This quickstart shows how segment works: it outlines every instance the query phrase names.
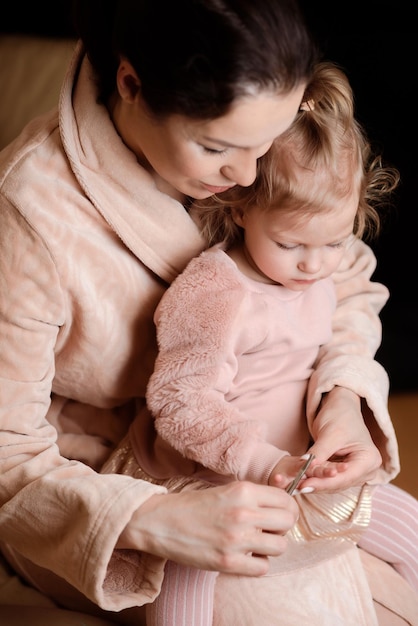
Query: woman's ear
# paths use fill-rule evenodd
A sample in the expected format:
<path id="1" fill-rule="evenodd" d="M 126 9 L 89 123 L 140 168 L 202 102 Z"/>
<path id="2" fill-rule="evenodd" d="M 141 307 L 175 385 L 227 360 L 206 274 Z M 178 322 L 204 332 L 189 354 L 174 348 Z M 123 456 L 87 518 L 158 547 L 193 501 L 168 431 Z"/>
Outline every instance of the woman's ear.
<path id="1" fill-rule="evenodd" d="M 138 93 L 140 92 L 141 84 L 136 72 L 130 62 L 126 59 L 122 58 L 119 64 L 116 77 L 117 83 L 117 87 L 120 97 L 127 102 L 131 104 L 133 103 Z"/>

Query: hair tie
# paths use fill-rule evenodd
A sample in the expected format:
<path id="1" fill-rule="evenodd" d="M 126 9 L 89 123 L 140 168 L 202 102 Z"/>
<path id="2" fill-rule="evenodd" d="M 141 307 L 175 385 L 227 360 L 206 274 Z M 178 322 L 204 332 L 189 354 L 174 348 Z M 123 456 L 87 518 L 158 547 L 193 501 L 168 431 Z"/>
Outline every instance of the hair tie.
<path id="1" fill-rule="evenodd" d="M 299 110 L 304 111 L 313 111 L 315 108 L 315 104 L 314 100 L 310 99 L 312 100 L 308 100 L 301 103 Z"/>

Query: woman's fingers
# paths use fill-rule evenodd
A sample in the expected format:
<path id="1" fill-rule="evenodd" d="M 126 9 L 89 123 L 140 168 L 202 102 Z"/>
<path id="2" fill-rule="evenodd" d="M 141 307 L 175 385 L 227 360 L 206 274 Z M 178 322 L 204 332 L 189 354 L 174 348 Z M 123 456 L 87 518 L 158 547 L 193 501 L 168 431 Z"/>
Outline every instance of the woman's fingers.
<path id="1" fill-rule="evenodd" d="M 284 536 L 298 518 L 298 508 L 296 502 L 282 490 L 272 487 L 257 485 L 247 482 L 235 482 L 230 484 L 198 491 L 184 491 L 180 493 L 164 495 L 154 495 L 142 505 L 132 517 L 129 526 L 121 536 L 120 547 L 137 549 L 195 567 L 244 575 L 262 575 L 268 571 L 267 556 L 278 556 L 286 550 L 287 544 Z"/>

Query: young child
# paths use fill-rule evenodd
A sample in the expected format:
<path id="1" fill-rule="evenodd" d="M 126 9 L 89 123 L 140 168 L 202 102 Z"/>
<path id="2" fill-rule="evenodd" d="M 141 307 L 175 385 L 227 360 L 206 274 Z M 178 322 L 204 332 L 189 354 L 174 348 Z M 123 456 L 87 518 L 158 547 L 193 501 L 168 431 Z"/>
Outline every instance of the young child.
<path id="1" fill-rule="evenodd" d="M 154 417 L 164 463 L 153 460 L 152 477 L 141 469 L 148 465 L 131 451 L 117 455 L 120 470 L 164 485 L 170 490 L 203 488 L 232 480 L 248 480 L 285 489 L 296 475 L 312 443 L 305 410 L 307 384 L 322 345 L 331 341 L 336 298 L 332 276 L 355 239 L 378 233 L 380 224 L 379 208 L 384 205 L 399 180 L 396 170 L 383 167 L 379 158 L 374 158 L 362 129 L 354 119 L 352 92 L 345 76 L 335 65 L 320 63 L 306 93 L 297 118 L 260 161 L 256 182 L 248 188 L 236 187 L 216 198 L 194 204 L 191 211 L 211 247 L 191 262 L 164 295 L 155 313 L 159 353 L 148 387 L 147 402 Z M 366 533 L 371 515 L 372 486 L 353 487 L 337 494 L 311 489 L 309 477 L 330 478 L 347 469 L 343 459 L 313 462 L 297 495 L 302 513 L 292 533 L 293 541 L 307 541 L 321 537 L 345 536 L 357 542 Z M 160 597 L 148 608 L 147 617 L 149 625 L 211 624 L 215 573 L 201 571 L 168 562 Z M 172 476 L 167 476 L 167 456 L 171 458 Z"/>

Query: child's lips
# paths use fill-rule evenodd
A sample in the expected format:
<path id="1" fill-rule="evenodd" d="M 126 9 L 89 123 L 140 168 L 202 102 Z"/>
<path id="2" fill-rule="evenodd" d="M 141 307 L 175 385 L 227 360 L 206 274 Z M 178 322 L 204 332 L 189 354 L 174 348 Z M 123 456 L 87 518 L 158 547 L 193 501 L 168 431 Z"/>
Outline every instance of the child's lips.
<path id="1" fill-rule="evenodd" d="M 293 283 L 294 282 L 301 285 L 311 285 L 317 282 L 320 279 L 294 279 Z"/>

